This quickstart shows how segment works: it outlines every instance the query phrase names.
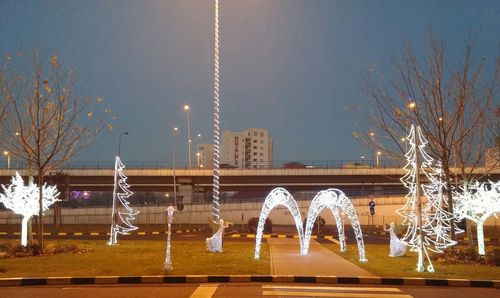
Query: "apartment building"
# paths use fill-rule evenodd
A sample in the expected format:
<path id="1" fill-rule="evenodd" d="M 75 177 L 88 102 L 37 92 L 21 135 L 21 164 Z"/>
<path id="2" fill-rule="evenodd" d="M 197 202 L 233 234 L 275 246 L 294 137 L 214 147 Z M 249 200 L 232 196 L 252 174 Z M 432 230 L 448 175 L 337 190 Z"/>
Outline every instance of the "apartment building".
<path id="1" fill-rule="evenodd" d="M 220 155 L 220 162 L 221 168 L 254 168 L 267 167 L 273 162 L 273 156 L 272 141 L 270 137 L 268 129 L 258 128 L 251 128 L 241 132 L 228 131 L 228 130 L 222 132 Z M 199 160 L 200 167 L 212 167 L 213 153 L 213 148 L 211 144 L 199 144 L 197 152 L 197 156 Z"/>

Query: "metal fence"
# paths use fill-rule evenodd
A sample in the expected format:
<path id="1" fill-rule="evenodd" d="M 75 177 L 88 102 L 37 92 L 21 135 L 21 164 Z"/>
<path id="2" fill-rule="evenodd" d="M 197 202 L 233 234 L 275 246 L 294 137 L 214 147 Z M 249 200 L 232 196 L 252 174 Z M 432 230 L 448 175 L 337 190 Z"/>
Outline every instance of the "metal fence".
<path id="1" fill-rule="evenodd" d="M 230 169 L 234 168 L 245 169 L 271 169 L 275 168 L 284 169 L 347 169 L 364 168 L 368 169 L 373 168 L 399 168 L 404 165 L 399 162 L 382 160 L 378 162 L 367 160 L 302 160 L 298 161 L 284 161 L 262 162 L 253 162 L 247 166 L 236 167 L 229 162 L 220 161 L 220 169 Z M 104 161 L 71 161 L 64 164 L 60 169 L 114 169 L 114 161 L 110 160 Z M 172 161 L 123 161 L 128 169 L 169 169 L 173 167 Z M 27 164 L 16 160 L 11 160 L 9 166 L 4 159 L 0 164 L 0 168 L 5 169 L 9 167 L 12 169 L 27 169 Z M 177 169 L 188 169 L 184 162 L 180 161 L 176 161 Z M 200 169 L 196 164 L 192 169 Z"/>

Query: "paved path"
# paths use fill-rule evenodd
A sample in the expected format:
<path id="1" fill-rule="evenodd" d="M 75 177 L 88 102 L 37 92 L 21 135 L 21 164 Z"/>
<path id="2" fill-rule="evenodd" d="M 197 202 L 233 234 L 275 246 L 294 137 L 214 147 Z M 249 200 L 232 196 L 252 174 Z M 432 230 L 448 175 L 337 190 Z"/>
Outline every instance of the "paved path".
<path id="1" fill-rule="evenodd" d="M 371 273 L 346 260 L 340 256 L 327 249 L 314 240 L 311 241 L 308 255 L 304 256 L 300 255 L 299 248 L 299 239 L 272 239 L 270 238 L 266 240 L 270 244 L 271 262 L 271 274 L 286 275 L 323 275 L 346 276 L 373 276 Z"/>

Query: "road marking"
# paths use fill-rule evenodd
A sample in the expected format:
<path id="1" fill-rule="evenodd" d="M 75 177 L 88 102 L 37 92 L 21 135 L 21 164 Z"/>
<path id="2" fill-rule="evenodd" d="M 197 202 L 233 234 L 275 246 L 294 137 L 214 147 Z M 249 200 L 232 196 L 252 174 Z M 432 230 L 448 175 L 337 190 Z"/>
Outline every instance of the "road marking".
<path id="1" fill-rule="evenodd" d="M 305 286 L 271 286 L 263 285 L 262 288 L 263 292 L 262 293 L 263 296 L 285 296 L 308 297 L 353 297 L 357 298 L 362 297 L 373 297 L 375 298 L 380 297 L 397 298 L 411 298 L 411 295 L 402 294 L 400 289 L 396 288 L 382 287 L 317 287 L 313 286 L 309 287 Z"/>
<path id="2" fill-rule="evenodd" d="M 281 286 L 263 285 L 262 288 L 265 289 L 291 289 L 295 290 L 297 289 L 304 290 L 308 290 L 312 289 L 317 290 L 343 291 L 363 291 L 384 292 L 401 292 L 401 290 L 397 288 L 391 287 L 323 287 L 313 286 L 309 287 L 305 286 Z"/>
<path id="3" fill-rule="evenodd" d="M 7 235 L 7 232 L 0 232 L 0 235 Z"/>
<path id="4" fill-rule="evenodd" d="M 414 297 L 410 295 L 398 294 L 389 294 L 385 293 L 381 294 L 373 293 L 345 293 L 339 292 L 335 293 L 323 292 L 302 292 L 274 291 L 263 291 L 263 296 L 285 296 L 308 297 L 345 297 L 368 298 L 379 298 L 377 297 L 384 298 L 410 298 Z"/>
<path id="5" fill-rule="evenodd" d="M 68 234 L 65 232 L 58 232 L 58 235 L 61 236 L 65 236 Z"/>
<path id="6" fill-rule="evenodd" d="M 93 236 L 99 236 L 99 233 L 97 232 L 91 232 L 90 235 Z"/>
<path id="7" fill-rule="evenodd" d="M 76 232 L 75 231 L 74 236 L 81 236 L 84 234 L 81 232 Z"/>
<path id="8" fill-rule="evenodd" d="M 146 233 L 144 232 L 138 232 L 137 235 L 146 235 Z"/>
<path id="9" fill-rule="evenodd" d="M 190 297 L 193 298 L 209 298 L 213 296 L 216 290 L 217 290 L 218 284 L 201 284 L 192 294 Z"/>
<path id="10" fill-rule="evenodd" d="M 158 235 L 161 233 L 157 231 L 153 231 L 152 234 L 154 235 Z"/>

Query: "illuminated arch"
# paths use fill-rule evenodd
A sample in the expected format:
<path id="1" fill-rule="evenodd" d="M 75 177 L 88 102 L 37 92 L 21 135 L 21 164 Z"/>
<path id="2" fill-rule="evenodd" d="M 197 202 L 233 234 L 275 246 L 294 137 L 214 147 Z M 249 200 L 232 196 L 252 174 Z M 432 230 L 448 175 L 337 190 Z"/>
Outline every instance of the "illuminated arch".
<path id="1" fill-rule="evenodd" d="M 358 247 L 359 256 L 359 260 L 363 262 L 367 261 L 365 255 L 364 244 L 360 224 L 355 209 L 351 202 L 343 192 L 337 189 L 332 188 L 327 190 L 321 191 L 314 197 L 309 207 L 303 244 L 301 247 L 301 254 L 304 255 L 308 253 L 313 226 L 316 219 L 324 208 L 329 208 L 332 212 L 336 221 L 339 236 L 340 248 L 341 252 L 346 250 L 345 242 L 343 220 L 339 210 L 341 210 L 346 214 L 350 221 L 355 234 Z"/>
<path id="2" fill-rule="evenodd" d="M 293 216 L 298 233 L 300 244 L 300 252 L 304 251 L 303 246 L 303 230 L 301 216 L 299 209 L 296 202 L 290 193 L 286 189 L 282 188 L 274 188 L 269 194 L 266 198 L 263 205 L 259 218 L 256 237 L 255 255 L 255 259 L 259 259 L 260 249 L 265 221 L 269 214 L 275 207 L 279 206 L 283 206 L 287 208 Z"/>

